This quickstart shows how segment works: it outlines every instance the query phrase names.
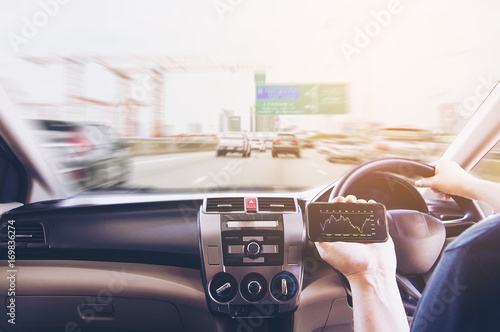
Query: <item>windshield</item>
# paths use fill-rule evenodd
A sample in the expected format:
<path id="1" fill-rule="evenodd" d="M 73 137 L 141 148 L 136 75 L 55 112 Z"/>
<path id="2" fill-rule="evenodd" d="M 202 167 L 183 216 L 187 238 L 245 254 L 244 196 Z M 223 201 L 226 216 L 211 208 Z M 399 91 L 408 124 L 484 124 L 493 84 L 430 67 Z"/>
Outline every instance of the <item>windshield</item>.
<path id="1" fill-rule="evenodd" d="M 0 3 L 0 27 L 3 36 L 0 49 L 0 83 L 31 129 L 31 136 L 63 185 L 71 192 L 138 189 L 213 191 L 258 189 L 267 190 L 306 189 L 325 185 L 337 179 L 355 165 L 374 158 L 397 156 L 428 162 L 437 160 L 498 80 L 500 51 L 496 44 L 500 3 L 493 1 L 458 2 L 449 0 L 385 1 L 281 0 L 277 1 L 181 0 L 177 1 L 49 0 L 22 1 L 5 0 Z M 263 144 L 255 145 L 255 138 L 261 139 Z"/>

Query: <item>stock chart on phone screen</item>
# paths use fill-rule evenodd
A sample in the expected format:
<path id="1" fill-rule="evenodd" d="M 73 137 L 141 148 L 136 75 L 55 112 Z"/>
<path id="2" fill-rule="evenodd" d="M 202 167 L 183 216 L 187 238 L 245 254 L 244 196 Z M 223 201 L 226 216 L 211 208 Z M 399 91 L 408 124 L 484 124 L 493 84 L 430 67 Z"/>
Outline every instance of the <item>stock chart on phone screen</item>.
<path id="1" fill-rule="evenodd" d="M 359 237 L 369 237 L 375 235 L 375 219 L 373 210 L 334 210 L 324 209 L 320 211 L 320 227 L 321 233 L 325 235 Z"/>

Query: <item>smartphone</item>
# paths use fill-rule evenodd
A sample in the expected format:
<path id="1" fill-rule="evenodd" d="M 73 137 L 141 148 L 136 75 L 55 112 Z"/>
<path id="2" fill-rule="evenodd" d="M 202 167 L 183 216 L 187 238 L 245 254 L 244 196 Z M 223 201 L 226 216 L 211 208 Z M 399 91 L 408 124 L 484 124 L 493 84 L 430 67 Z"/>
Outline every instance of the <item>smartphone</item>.
<path id="1" fill-rule="evenodd" d="M 333 242 L 337 241 L 358 242 L 385 242 L 388 238 L 386 210 L 384 205 L 377 203 L 309 203 L 306 208 L 307 227 L 308 237 L 311 241 L 318 242 Z"/>

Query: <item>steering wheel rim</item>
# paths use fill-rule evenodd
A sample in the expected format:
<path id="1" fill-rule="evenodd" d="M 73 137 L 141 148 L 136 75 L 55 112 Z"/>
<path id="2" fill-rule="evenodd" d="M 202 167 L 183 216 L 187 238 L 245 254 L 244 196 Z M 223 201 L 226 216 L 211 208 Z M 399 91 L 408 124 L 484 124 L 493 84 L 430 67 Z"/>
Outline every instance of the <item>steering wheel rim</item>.
<path id="1" fill-rule="evenodd" d="M 334 197 L 346 195 L 349 187 L 360 178 L 368 174 L 375 172 L 392 172 L 407 176 L 414 176 L 429 177 L 435 175 L 435 168 L 430 165 L 403 158 L 381 158 L 360 165 L 354 168 L 342 177 L 335 185 L 330 195 L 329 200 L 330 202 Z"/>
<path id="2" fill-rule="evenodd" d="M 430 177 L 435 174 L 435 170 L 434 166 L 404 158 L 380 158 L 362 164 L 354 168 L 337 181 L 330 194 L 328 201 L 332 201 L 336 196 L 345 196 L 350 186 L 360 178 L 368 174 L 376 172 L 391 172 L 409 177 L 413 176 L 426 177 Z M 469 221 L 479 221 L 485 218 L 485 216 L 474 201 L 460 196 L 450 195 L 451 197 L 466 214 L 454 222 Z"/>

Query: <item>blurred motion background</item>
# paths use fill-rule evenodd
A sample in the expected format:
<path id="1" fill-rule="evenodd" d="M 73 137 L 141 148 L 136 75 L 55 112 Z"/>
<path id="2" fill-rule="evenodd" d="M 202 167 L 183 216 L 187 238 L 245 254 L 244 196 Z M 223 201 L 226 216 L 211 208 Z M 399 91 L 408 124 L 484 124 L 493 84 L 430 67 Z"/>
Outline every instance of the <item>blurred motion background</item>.
<path id="1" fill-rule="evenodd" d="M 493 1 L 347 1 L 236 1 L 214 0 L 173 1 L 57 0 L 23 1 L 3 0 L 0 5 L 0 82 L 21 116 L 26 120 L 41 151 L 65 185 L 75 191 L 96 190 L 179 189 L 264 188 L 275 190 L 323 185 L 336 179 L 354 164 L 378 157 L 397 156 L 428 162 L 438 158 L 500 78 L 500 47 L 495 43 L 500 3 Z M 215 151 L 221 133 L 244 132 L 252 146 L 252 157 L 244 160 L 237 153 L 216 159 Z M 278 132 L 295 133 L 302 151 L 300 160 L 291 156 L 271 157 L 273 142 Z M 498 169 L 498 151 L 493 151 L 477 172 L 493 179 Z"/>

